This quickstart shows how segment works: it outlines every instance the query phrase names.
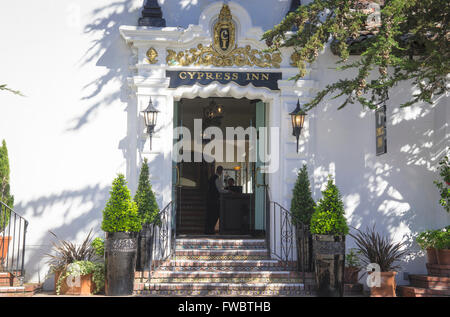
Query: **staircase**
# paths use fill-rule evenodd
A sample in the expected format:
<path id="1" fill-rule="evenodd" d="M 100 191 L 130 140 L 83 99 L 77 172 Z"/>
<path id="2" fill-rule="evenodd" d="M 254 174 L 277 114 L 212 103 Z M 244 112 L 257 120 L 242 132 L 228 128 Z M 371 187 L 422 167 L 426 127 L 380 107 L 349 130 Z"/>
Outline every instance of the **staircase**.
<path id="1" fill-rule="evenodd" d="M 42 288 L 42 284 L 34 283 L 21 284 L 20 278 L 17 278 L 18 274 L 12 274 L 8 272 L 0 272 L 0 297 L 31 297 Z"/>
<path id="2" fill-rule="evenodd" d="M 450 297 L 450 265 L 427 264 L 428 275 L 409 275 L 410 286 L 398 286 L 397 291 L 398 295 L 404 297 Z"/>
<path id="3" fill-rule="evenodd" d="M 182 234 L 203 234 L 205 229 L 205 223 L 206 203 L 205 196 L 204 192 L 198 189 L 194 188 L 180 188 L 179 192 L 182 198 L 177 207 L 177 233 Z"/>
<path id="4" fill-rule="evenodd" d="M 313 283 L 313 276 L 309 272 L 304 282 L 299 272 L 295 272 L 290 268 L 285 268 L 280 261 L 270 259 L 264 240 L 258 239 L 223 239 L 199 238 L 197 239 L 177 239 L 175 257 L 164 263 L 149 277 L 148 272 L 137 272 L 135 283 L 135 294 L 145 296 L 254 296 L 295 296 L 304 295 L 309 292 Z"/>

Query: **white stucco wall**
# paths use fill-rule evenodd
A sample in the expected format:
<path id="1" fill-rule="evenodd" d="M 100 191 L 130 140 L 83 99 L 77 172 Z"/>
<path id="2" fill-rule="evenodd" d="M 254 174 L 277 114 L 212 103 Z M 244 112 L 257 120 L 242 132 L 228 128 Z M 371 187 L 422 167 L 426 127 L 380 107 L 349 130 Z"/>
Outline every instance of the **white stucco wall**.
<path id="1" fill-rule="evenodd" d="M 26 98 L 0 92 L 0 137 L 7 140 L 11 169 L 11 187 L 16 200 L 15 209 L 30 221 L 27 243 L 26 265 L 28 281 L 43 280 L 47 270 L 42 255 L 49 250 L 50 229 L 64 239 L 81 241 L 91 228 L 100 235 L 101 212 L 107 199 L 111 181 L 119 171 L 126 174 L 133 192 L 136 187 L 136 169 L 140 159 L 135 148 L 141 144 L 134 137 L 138 122 L 135 113 L 145 104 L 139 104 L 127 86 L 130 60 L 134 58 L 118 30 L 121 25 L 136 25 L 143 0 L 106 1 L 42 0 L 44 1 L 0 2 L 0 28 L 2 35 L 0 67 L 1 73 L 0 82 L 22 91 Z M 397 105 L 410 90 L 407 84 L 393 91 L 388 109 L 388 154 L 375 157 L 375 132 L 374 113 L 355 104 L 337 112 L 337 101 L 328 101 L 310 113 L 301 141 L 301 153 L 295 154 L 295 139 L 291 136 L 288 113 L 295 106 L 296 95 L 279 101 L 283 105 L 281 117 L 286 142 L 280 147 L 286 158 L 282 163 L 283 174 L 271 176 L 277 178 L 280 202 L 288 208 L 297 170 L 304 161 L 309 164 L 315 198 L 320 199 L 320 190 L 328 173 L 333 172 L 346 204 L 349 223 L 355 227 L 377 224 L 378 229 L 398 239 L 424 229 L 442 227 L 450 222 L 450 218 L 438 204 L 438 193 L 433 183 L 437 157 L 448 143 L 450 115 L 447 97 L 434 106 L 417 105 L 409 109 L 398 109 Z M 201 11 L 216 0 L 160 0 L 168 26 L 186 26 L 198 23 Z M 290 5 L 287 0 L 247 0 L 239 3 L 246 9 L 254 25 L 266 30 L 281 20 Z M 327 51 L 319 58 L 310 77 L 322 87 L 343 75 L 329 69 L 337 58 Z M 413 254 L 411 260 L 403 265 L 403 270 L 412 273 L 425 273 L 424 258 Z M 417 246 L 412 245 L 411 252 L 417 252 Z M 157 102 L 164 103 L 165 99 L 160 96 Z M 165 123 L 170 122 L 170 117 L 164 117 Z M 404 282 L 401 275 L 398 282 Z"/>

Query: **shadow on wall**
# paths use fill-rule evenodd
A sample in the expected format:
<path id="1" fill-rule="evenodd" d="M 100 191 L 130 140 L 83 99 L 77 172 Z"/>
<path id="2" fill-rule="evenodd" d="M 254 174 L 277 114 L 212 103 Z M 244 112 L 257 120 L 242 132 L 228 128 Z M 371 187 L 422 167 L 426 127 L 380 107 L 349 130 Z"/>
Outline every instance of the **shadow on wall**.
<path id="1" fill-rule="evenodd" d="M 48 231 L 52 231 L 57 235 L 59 239 L 73 241 L 79 241 L 86 237 L 87 233 L 93 228 L 93 236 L 104 236 L 101 227 L 102 211 L 109 197 L 109 187 L 103 187 L 96 185 L 77 190 L 69 191 L 64 191 L 60 194 L 54 194 L 16 205 L 16 210 L 25 211 L 24 216 L 29 222 L 27 237 L 28 241 L 33 241 L 32 244 L 27 244 L 25 259 L 26 280 L 44 282 L 48 273 L 47 260 L 43 255 L 51 250 L 51 242 L 55 240 Z M 45 289 L 53 289 L 52 278 L 45 284 Z M 48 210 L 52 210 L 55 214 L 48 214 Z M 58 219 L 59 225 L 51 219 Z M 86 212 L 80 212 L 80 210 L 86 210 Z"/>
<path id="2" fill-rule="evenodd" d="M 331 169 L 335 169 L 335 180 L 343 196 L 347 211 L 347 218 L 350 225 L 363 230 L 376 224 L 376 230 L 397 240 L 406 239 L 408 253 L 400 270 L 420 273 L 425 271 L 425 262 L 423 254 L 415 242 L 415 236 L 422 230 L 440 228 L 450 223 L 450 216 L 438 205 L 439 193 L 432 181 L 439 177 L 436 169 L 440 157 L 448 150 L 446 100 L 444 96 L 436 101 L 434 105 L 424 104 L 402 109 L 398 108 L 397 100 L 402 100 L 402 96 L 412 93 L 412 89 L 405 84 L 405 88 L 399 88 L 392 92 L 387 107 L 387 125 L 388 153 L 375 157 L 375 115 L 373 111 L 362 111 L 358 109 L 359 104 L 350 105 L 336 112 L 336 103 L 324 103 L 317 111 L 319 118 L 318 128 L 316 132 L 320 135 L 317 142 L 318 150 L 316 156 L 314 197 L 321 197 L 320 189 Z M 350 237 L 346 247 L 355 247 Z M 345 125 L 341 122 L 353 122 Z"/>
<path id="3" fill-rule="evenodd" d="M 66 130 L 71 131 L 79 130 L 97 115 L 102 107 L 106 107 L 119 99 L 123 102 L 127 102 L 128 91 L 126 78 L 129 76 L 130 53 L 128 47 L 120 36 L 118 28 L 122 25 L 137 25 L 137 21 L 140 15 L 141 3 L 137 1 L 122 0 L 113 2 L 105 6 L 97 8 L 91 12 L 90 20 L 94 22 L 87 24 L 84 28 L 84 33 L 95 38 L 92 42 L 92 45 L 82 57 L 80 63 L 80 68 L 85 67 L 95 63 L 96 66 L 106 68 L 106 73 L 100 77 L 86 84 L 82 89 L 86 92 L 81 99 L 81 101 L 87 101 L 89 105 L 88 109 L 78 117 L 73 119 L 71 126 Z M 121 85 L 121 89 L 111 94 L 104 94 L 103 88 L 112 82 Z"/>

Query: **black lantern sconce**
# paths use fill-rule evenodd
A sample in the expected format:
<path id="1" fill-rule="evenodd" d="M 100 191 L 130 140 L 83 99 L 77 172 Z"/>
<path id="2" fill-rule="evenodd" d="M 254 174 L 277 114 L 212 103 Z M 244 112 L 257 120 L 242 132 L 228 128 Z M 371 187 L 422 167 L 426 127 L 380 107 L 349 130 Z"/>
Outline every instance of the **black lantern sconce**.
<path id="1" fill-rule="evenodd" d="M 296 138 L 297 142 L 297 152 L 298 154 L 299 146 L 299 137 L 303 128 L 306 115 L 306 113 L 302 110 L 300 106 L 300 102 L 298 101 L 296 107 L 294 111 L 290 113 L 292 124 L 293 130 L 293 134 Z"/>
<path id="2" fill-rule="evenodd" d="M 140 111 L 143 113 L 144 117 L 145 124 L 147 128 L 147 133 L 149 134 L 150 140 L 150 151 L 152 148 L 152 135 L 154 131 L 157 121 L 157 116 L 159 112 L 153 105 L 152 101 L 151 97 L 149 103 L 147 107 L 144 111 Z"/>

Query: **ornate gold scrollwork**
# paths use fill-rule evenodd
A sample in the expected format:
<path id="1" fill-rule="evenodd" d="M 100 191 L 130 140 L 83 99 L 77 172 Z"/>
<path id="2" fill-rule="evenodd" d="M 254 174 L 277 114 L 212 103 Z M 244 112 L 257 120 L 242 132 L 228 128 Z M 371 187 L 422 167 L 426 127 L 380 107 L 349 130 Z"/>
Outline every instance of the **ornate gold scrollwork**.
<path id="1" fill-rule="evenodd" d="M 153 48 L 148 49 L 147 53 L 146 51 L 147 60 L 150 64 L 154 64 L 158 62 L 157 58 L 158 56 L 158 54 L 156 50 L 152 47 Z"/>
<path id="2" fill-rule="evenodd" d="M 178 52 L 168 49 L 166 61 L 169 66 L 179 66 L 200 65 L 205 66 L 212 65 L 218 67 L 241 66 L 256 66 L 264 68 L 274 67 L 279 68 L 282 61 L 281 54 L 277 52 L 275 53 L 267 53 L 256 49 L 252 49 L 250 45 L 243 47 L 238 47 L 236 43 L 236 29 L 232 17 L 231 12 L 228 5 L 223 5 L 214 28 L 213 44 L 206 46 L 198 43 L 197 47 Z"/>
<path id="3" fill-rule="evenodd" d="M 245 66 L 255 66 L 265 68 L 273 67 L 278 69 L 282 60 L 280 53 L 267 53 L 254 49 L 253 50 L 249 44 L 244 47 L 235 47 L 229 54 L 224 56 L 216 52 L 211 45 L 209 46 L 203 46 L 202 44 L 198 44 L 197 48 L 188 49 L 177 53 L 173 50 L 168 49 L 166 61 L 169 66 L 179 66 L 200 65 L 205 66 L 212 65 L 218 67 L 227 67 L 235 65 L 240 67 Z"/>
<path id="4" fill-rule="evenodd" d="M 294 52 L 293 54 L 292 52 L 291 58 L 290 56 L 291 61 L 290 65 L 296 67 L 297 67 L 297 64 L 300 59 L 300 54 L 296 52 Z"/>

